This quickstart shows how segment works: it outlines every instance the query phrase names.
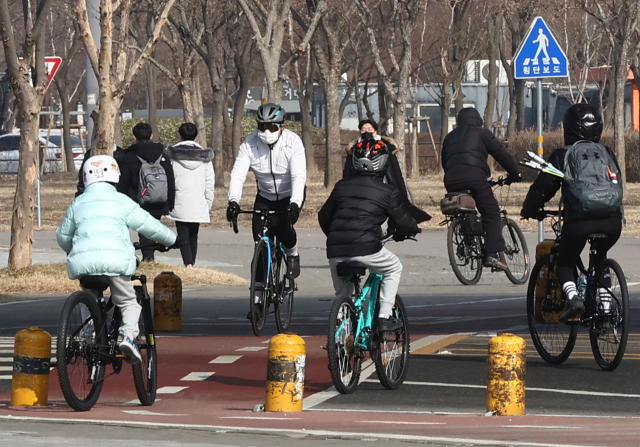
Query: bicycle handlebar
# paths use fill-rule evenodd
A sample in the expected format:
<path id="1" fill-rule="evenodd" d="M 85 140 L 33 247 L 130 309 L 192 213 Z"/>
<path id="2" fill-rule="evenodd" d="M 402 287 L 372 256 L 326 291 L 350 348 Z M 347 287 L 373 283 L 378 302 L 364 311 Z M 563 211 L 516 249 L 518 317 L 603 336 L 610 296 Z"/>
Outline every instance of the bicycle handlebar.
<path id="1" fill-rule="evenodd" d="M 287 211 L 267 210 L 258 209 L 250 210 L 244 210 L 240 209 L 237 214 L 257 214 L 259 215 L 263 214 L 270 215 L 284 215 L 288 214 Z M 236 235 L 239 232 L 237 224 L 237 216 L 236 214 L 236 218 L 231 222 L 230 222 L 234 232 Z"/>
<path id="2" fill-rule="evenodd" d="M 134 242 L 133 245 L 135 250 L 138 250 L 147 249 L 147 248 L 162 252 L 166 252 L 172 249 L 176 249 L 180 247 L 178 247 L 174 245 L 168 247 L 162 244 L 157 243 L 145 244 L 144 245 L 139 243 L 140 242 Z"/>

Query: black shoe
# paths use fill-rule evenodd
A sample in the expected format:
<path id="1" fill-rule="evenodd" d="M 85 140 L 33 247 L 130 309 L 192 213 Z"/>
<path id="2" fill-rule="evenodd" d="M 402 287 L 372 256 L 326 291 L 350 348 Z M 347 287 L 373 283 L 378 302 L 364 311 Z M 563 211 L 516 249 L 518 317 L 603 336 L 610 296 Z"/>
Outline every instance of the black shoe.
<path id="1" fill-rule="evenodd" d="M 285 275 L 288 279 L 295 279 L 299 276 L 300 272 L 300 265 L 299 254 L 294 256 L 287 256 L 287 271 Z"/>
<path id="2" fill-rule="evenodd" d="M 566 322 L 568 319 L 580 317 L 580 316 L 585 310 L 584 300 L 580 297 L 576 297 L 569 301 L 565 309 L 560 313 L 559 318 L 560 322 Z"/>
<path id="3" fill-rule="evenodd" d="M 490 267 L 495 271 L 500 271 L 507 270 L 508 267 L 504 263 L 499 260 L 497 256 L 487 256 L 484 261 L 483 264 L 484 267 Z"/>
<path id="4" fill-rule="evenodd" d="M 378 332 L 388 332 L 393 331 L 402 327 L 404 323 L 393 316 L 392 316 L 388 318 L 378 318 Z"/>

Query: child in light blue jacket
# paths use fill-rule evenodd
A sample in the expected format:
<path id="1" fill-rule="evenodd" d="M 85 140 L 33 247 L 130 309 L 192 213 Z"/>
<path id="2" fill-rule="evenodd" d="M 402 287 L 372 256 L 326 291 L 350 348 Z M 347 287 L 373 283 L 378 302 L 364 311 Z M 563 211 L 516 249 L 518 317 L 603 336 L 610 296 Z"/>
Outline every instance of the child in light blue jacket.
<path id="1" fill-rule="evenodd" d="M 100 155 L 89 158 L 83 165 L 84 193 L 75 198 L 67 210 L 64 218 L 56 233 L 58 244 L 68 254 L 67 263 L 68 275 L 70 279 L 77 279 L 86 275 L 103 275 L 109 277 L 112 302 L 120 308 L 122 316 L 122 324 L 119 331 L 123 338 L 119 346 L 121 351 L 129 362 L 141 362 L 141 356 L 135 340 L 138 335 L 138 323 L 141 307 L 137 302 L 131 276 L 135 274 L 136 266 L 136 257 L 129 233 L 130 228 L 150 239 L 166 246 L 172 246 L 176 241 L 176 235 L 127 196 L 117 192 L 115 185 L 119 182 L 120 172 L 117 163 L 112 157 Z"/>

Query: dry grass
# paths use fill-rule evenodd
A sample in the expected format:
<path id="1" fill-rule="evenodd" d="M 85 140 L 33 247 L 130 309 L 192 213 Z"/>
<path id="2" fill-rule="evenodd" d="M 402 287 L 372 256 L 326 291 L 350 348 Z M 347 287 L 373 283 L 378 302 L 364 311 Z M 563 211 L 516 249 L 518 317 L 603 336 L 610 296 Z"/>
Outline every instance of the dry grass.
<path id="1" fill-rule="evenodd" d="M 78 281 L 68 279 L 66 263 L 54 263 L 52 264 L 36 265 L 15 271 L 0 268 L 0 280 L 2 284 L 0 293 L 13 294 L 52 294 L 71 293 L 80 289 Z M 148 284 L 149 292 L 153 292 L 153 278 L 164 271 L 171 271 L 181 277 L 183 286 L 238 285 L 243 285 L 247 282 L 238 276 L 233 274 L 222 273 L 212 269 L 195 267 L 191 268 L 160 263 L 150 262 L 141 263 L 137 271 L 138 274 L 145 274 L 149 280 Z"/>
<path id="2" fill-rule="evenodd" d="M 60 223 L 68 206 L 74 198 L 76 178 L 74 174 L 58 173 L 45 176 L 42 185 L 42 230 L 55 230 Z M 433 216 L 431 221 L 421 224 L 422 229 L 443 229 L 439 224 L 443 219 L 439 206 L 440 200 L 446 192 L 440 176 L 430 175 L 407 181 L 417 205 Z M 331 192 L 323 186 L 323 173 L 318 173 L 308 177 L 306 201 L 299 220 L 296 226 L 300 228 L 318 228 L 317 213 Z M 531 221 L 519 221 L 519 211 L 531 183 L 525 182 L 502 188 L 502 201 L 497 191 L 497 196 L 501 203 L 505 205 L 512 218 L 517 221 L 525 231 L 536 231 L 538 223 Z M 627 224 L 623 231 L 624 236 L 640 236 L 640 184 L 628 183 L 625 192 L 625 213 Z M 0 176 L 0 231 L 10 231 L 11 211 L 15 189 L 15 177 Z M 202 227 L 224 227 L 228 225 L 226 220 L 227 188 L 216 188 L 214 204 L 211 214 L 211 223 Z M 253 175 L 250 173 L 245 184 L 241 206 L 247 209 L 251 207 L 257 191 Z M 240 216 L 240 226 L 250 226 L 250 216 Z M 558 206 L 556 201 L 548 205 L 549 210 Z M 167 219 L 162 221 L 169 226 L 174 226 L 173 222 Z M 226 179 L 228 183 L 228 172 Z"/>

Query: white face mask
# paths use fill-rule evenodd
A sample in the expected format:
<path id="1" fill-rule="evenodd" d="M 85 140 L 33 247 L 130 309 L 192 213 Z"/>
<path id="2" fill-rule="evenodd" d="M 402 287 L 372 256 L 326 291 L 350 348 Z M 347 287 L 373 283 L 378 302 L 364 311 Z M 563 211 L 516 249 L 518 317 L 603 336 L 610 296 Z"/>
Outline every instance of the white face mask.
<path id="1" fill-rule="evenodd" d="M 279 138 L 280 134 L 280 130 L 273 132 L 266 130 L 264 131 L 258 131 L 258 135 L 261 141 L 268 145 L 274 144 Z"/>

